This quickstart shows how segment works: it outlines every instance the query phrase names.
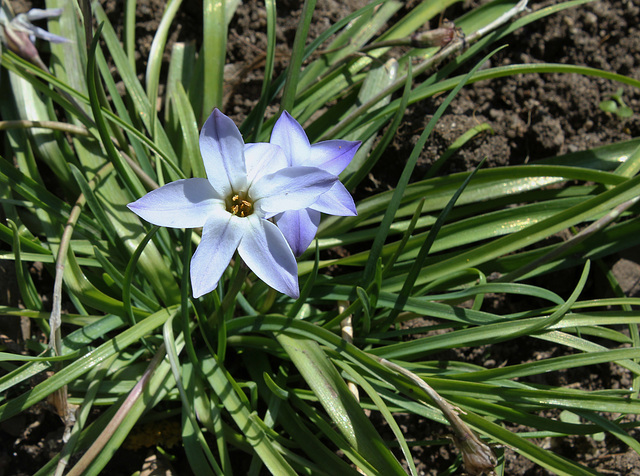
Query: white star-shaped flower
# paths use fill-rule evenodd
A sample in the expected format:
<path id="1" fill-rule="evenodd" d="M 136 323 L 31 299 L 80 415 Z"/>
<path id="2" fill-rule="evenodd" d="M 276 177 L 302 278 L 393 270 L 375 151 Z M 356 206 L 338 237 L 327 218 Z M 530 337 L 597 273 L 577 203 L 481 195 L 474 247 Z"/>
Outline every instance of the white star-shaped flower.
<path id="1" fill-rule="evenodd" d="M 200 147 L 207 177 L 178 180 L 151 192 L 127 206 L 137 215 L 155 225 L 177 228 L 203 227 L 201 242 L 192 258 L 190 273 L 194 297 L 199 297 L 215 289 L 236 250 L 247 265 L 259 278 L 275 289 L 296 299 L 299 295 L 297 265 L 293 253 L 281 231 L 269 219 L 285 211 L 305 208 L 317 201 L 320 196 L 332 188 L 336 180 L 336 176 L 313 166 L 290 167 L 280 147 L 269 143 L 244 144 L 241 134 L 233 121 L 216 109 L 204 124 L 200 136 Z"/>

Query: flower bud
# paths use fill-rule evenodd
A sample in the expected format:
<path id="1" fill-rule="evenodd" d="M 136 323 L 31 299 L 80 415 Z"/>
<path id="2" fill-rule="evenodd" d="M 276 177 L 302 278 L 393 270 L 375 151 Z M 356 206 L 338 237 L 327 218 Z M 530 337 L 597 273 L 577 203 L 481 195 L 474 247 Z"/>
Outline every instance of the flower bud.
<path id="1" fill-rule="evenodd" d="M 10 24 L 4 28 L 4 38 L 7 48 L 26 60 L 33 62 L 39 58 L 38 52 L 35 46 L 31 41 L 28 34 L 23 31 L 13 28 L 12 28 Z"/>
<path id="2" fill-rule="evenodd" d="M 438 28 L 421 33 L 414 34 L 411 38 L 411 45 L 416 48 L 439 47 L 444 47 L 457 37 L 464 37 L 464 36 L 460 28 L 456 27 L 452 21 L 444 21 L 442 26 Z"/>
<path id="3" fill-rule="evenodd" d="M 47 31 L 32 24 L 31 21 L 57 17 L 61 15 L 63 9 L 33 9 L 25 14 L 20 14 L 9 21 L 4 11 L 0 9 L 0 38 L 6 47 L 21 57 L 31 62 L 38 64 L 42 64 L 37 50 L 34 43 L 36 37 L 55 43 L 69 42 L 69 39 L 47 32 Z"/>
<path id="4" fill-rule="evenodd" d="M 472 432 L 460 436 L 456 436 L 452 435 L 453 442 L 461 453 L 465 470 L 470 476 L 490 475 L 494 474 L 494 469 L 497 464 L 497 460 L 490 447 L 483 442 Z"/>

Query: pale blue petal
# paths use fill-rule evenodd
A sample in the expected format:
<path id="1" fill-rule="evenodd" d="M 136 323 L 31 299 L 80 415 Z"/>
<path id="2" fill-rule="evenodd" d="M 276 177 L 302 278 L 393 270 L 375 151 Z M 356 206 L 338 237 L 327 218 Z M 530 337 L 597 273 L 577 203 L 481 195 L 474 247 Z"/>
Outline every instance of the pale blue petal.
<path id="1" fill-rule="evenodd" d="M 251 143 L 245 145 L 245 160 L 247 171 L 248 186 L 250 187 L 253 182 L 258 180 L 265 175 L 273 173 L 283 168 L 288 166 L 287 160 L 281 148 L 276 145 L 268 143 Z"/>
<path id="2" fill-rule="evenodd" d="M 321 213 L 308 208 L 303 210 L 295 210 L 287 211 L 275 217 L 275 222 L 283 234 L 290 246 L 295 256 L 300 256 L 309 246 L 315 238 L 320 221 Z"/>
<path id="3" fill-rule="evenodd" d="M 219 214 L 211 216 L 204 225 L 201 241 L 194 254 L 191 261 L 190 272 L 193 297 L 197 298 L 214 290 L 230 261 L 247 229 L 247 220 L 227 213 L 226 215 Z"/>
<path id="4" fill-rule="evenodd" d="M 129 209 L 145 220 L 155 225 L 176 228 L 189 228 L 202 227 L 212 213 L 224 212 L 224 202 L 206 179 L 198 178 L 180 180 L 167 184 L 160 188 L 150 192 L 138 200 L 127 205 Z"/>
<path id="5" fill-rule="evenodd" d="M 51 33 L 30 23 L 32 21 L 56 17 L 60 16 L 63 10 L 59 8 L 57 9 L 32 9 L 25 14 L 19 14 L 11 21 L 11 25 L 22 31 L 27 32 L 32 36 L 35 36 L 54 43 L 59 43 L 70 42 L 71 40 Z"/>
<path id="6" fill-rule="evenodd" d="M 228 196 L 233 192 L 247 191 L 247 175 L 244 158 L 244 142 L 240 133 L 233 121 L 215 108 L 202 128 L 199 141 L 201 154 L 209 182 L 222 196 Z"/>
<path id="7" fill-rule="evenodd" d="M 250 225 L 250 230 L 245 233 L 239 246 L 238 251 L 242 259 L 258 278 L 274 289 L 295 299 L 299 297 L 298 276 L 297 264 L 294 256 L 282 233 L 277 226 L 266 220 L 258 218 L 255 214 L 244 220 Z"/>
<path id="8" fill-rule="evenodd" d="M 31 22 L 43 19 L 54 18 L 60 16 L 63 12 L 63 8 L 45 9 L 34 8 L 23 14 L 17 15 L 17 17 L 26 17 L 27 20 Z"/>
<path id="9" fill-rule="evenodd" d="M 306 208 L 316 201 L 320 195 L 328 191 L 336 181 L 337 177 L 317 168 L 309 167 L 288 167 L 277 172 L 263 177 L 253 184 L 248 194 L 255 202 L 254 206 L 266 214 L 273 214 L 285 211 Z"/>
<path id="10" fill-rule="evenodd" d="M 283 149 L 285 155 L 292 166 L 305 165 L 310 152 L 310 146 L 309 141 L 305 132 L 301 125 L 286 111 L 284 111 L 274 126 L 270 140 L 270 143 L 278 145 Z"/>
<path id="11" fill-rule="evenodd" d="M 360 141 L 330 140 L 317 143 L 311 145 L 310 154 L 308 160 L 304 163 L 298 165 L 304 165 L 318 167 L 335 175 L 339 175 L 347 166 L 351 162 L 361 143 Z"/>
<path id="12" fill-rule="evenodd" d="M 357 215 L 355 203 L 351 195 L 341 182 L 336 181 L 332 188 L 327 192 L 321 195 L 318 199 L 310 208 L 329 215 L 348 216 L 355 216 Z"/>
<path id="13" fill-rule="evenodd" d="M 52 43 L 68 43 L 72 41 L 62 36 L 53 34 L 37 26 L 32 25 L 29 29 L 33 35 L 44 40 L 48 41 Z"/>

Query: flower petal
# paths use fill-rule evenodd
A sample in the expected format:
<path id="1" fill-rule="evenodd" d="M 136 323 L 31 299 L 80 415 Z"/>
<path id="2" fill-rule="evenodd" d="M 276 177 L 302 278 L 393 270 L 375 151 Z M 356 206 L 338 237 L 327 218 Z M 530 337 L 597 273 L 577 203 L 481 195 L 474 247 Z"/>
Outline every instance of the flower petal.
<path id="1" fill-rule="evenodd" d="M 306 208 L 316 201 L 321 194 L 327 192 L 337 180 L 336 176 L 314 167 L 288 167 L 272 174 L 266 175 L 252 185 L 249 194 L 254 201 L 256 206 L 266 214 L 274 214 L 289 210 L 294 210 Z"/>
<path id="2" fill-rule="evenodd" d="M 37 37 L 52 43 L 68 43 L 72 41 L 62 36 L 53 34 L 42 28 L 32 25 L 31 25 L 29 29 L 31 34 Z"/>
<path id="3" fill-rule="evenodd" d="M 351 162 L 361 143 L 360 141 L 332 140 L 312 144 L 309 157 L 303 165 L 319 167 L 335 175 L 339 175 L 347 166 Z"/>
<path id="4" fill-rule="evenodd" d="M 193 297 L 197 298 L 215 289 L 221 277 L 229 263 L 247 229 L 246 224 L 247 220 L 227 214 L 215 214 L 208 219 L 203 228 L 202 239 L 191 260 L 190 272 Z"/>
<path id="5" fill-rule="evenodd" d="M 127 205 L 129 209 L 145 220 L 155 225 L 176 228 L 189 228 L 202 227 L 211 214 L 224 209 L 224 203 L 208 181 L 201 178 L 193 178 L 180 180 L 167 184 L 160 188 L 150 192 L 136 201 Z"/>
<path id="6" fill-rule="evenodd" d="M 287 211 L 275 217 L 275 222 L 283 234 L 290 246 L 295 256 L 299 256 L 307 249 L 314 239 L 320 222 L 321 212 L 307 208 L 302 210 L 295 210 Z"/>
<path id="7" fill-rule="evenodd" d="M 245 152 L 245 160 L 247 171 L 248 186 L 250 187 L 253 182 L 268 174 L 273 173 L 283 168 L 288 166 L 287 160 L 281 148 L 276 145 L 268 143 L 251 143 L 245 145 L 244 154 Z"/>
<path id="8" fill-rule="evenodd" d="M 238 248 L 240 256 L 257 277 L 276 290 L 294 298 L 299 298 L 298 275 L 297 263 L 294 256 L 282 233 L 277 226 L 267 220 L 261 219 L 254 214 L 246 220 L 250 227 L 243 237 Z"/>
<path id="9" fill-rule="evenodd" d="M 331 215 L 346 216 L 355 216 L 357 215 L 355 203 L 351 195 L 341 182 L 336 181 L 331 189 L 327 192 L 321 195 L 316 202 L 310 206 L 311 209 Z"/>
<path id="10" fill-rule="evenodd" d="M 38 20 L 58 17 L 62 14 L 63 10 L 61 7 L 56 9 L 30 9 L 27 13 L 19 14 L 11 21 L 10 26 L 14 27 L 19 30 L 26 32 L 32 35 L 54 43 L 59 43 L 72 42 L 68 39 L 48 32 L 48 31 L 34 25 L 30 22 Z"/>
<path id="11" fill-rule="evenodd" d="M 201 130 L 199 143 L 202 157 L 209 182 L 220 195 L 225 197 L 230 195 L 232 191 L 238 192 L 247 190 L 247 176 L 244 158 L 244 142 L 240 133 L 234 122 L 215 108 Z"/>
<path id="12" fill-rule="evenodd" d="M 33 8 L 27 12 L 22 14 L 17 15 L 16 18 L 20 17 L 24 17 L 30 22 L 44 19 L 53 18 L 60 16 L 63 12 L 63 8 L 43 9 Z"/>
<path id="13" fill-rule="evenodd" d="M 270 140 L 270 143 L 278 145 L 282 148 L 287 159 L 292 166 L 301 165 L 306 165 L 306 160 L 309 155 L 310 145 L 307 135 L 301 125 L 286 111 L 284 111 L 274 126 Z"/>

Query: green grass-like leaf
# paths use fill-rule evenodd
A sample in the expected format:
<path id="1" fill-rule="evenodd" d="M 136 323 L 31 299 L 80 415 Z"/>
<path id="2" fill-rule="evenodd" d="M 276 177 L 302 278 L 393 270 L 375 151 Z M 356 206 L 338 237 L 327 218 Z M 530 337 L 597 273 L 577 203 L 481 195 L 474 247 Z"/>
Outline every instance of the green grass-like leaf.
<path id="1" fill-rule="evenodd" d="M 198 128 L 214 107 L 224 108 L 223 86 L 228 29 L 239 0 L 206 0 L 202 12 L 203 45 L 177 44 L 165 55 L 169 32 L 185 2 L 167 2 L 144 71 L 136 71 L 135 2 L 127 0 L 123 39 L 119 38 L 100 4 L 81 0 L 46 27 L 73 41 L 50 45 L 49 72 L 3 48 L 1 63 L 4 96 L 0 102 L 6 146 L 0 164 L 0 205 L 8 223 L 0 225 L 1 259 L 14 261 L 23 306 L 0 306 L 6 319 L 29 318 L 48 334 L 45 290 L 24 269 L 36 260 L 44 264 L 43 273 L 63 275 L 62 335 L 57 358 L 34 333 L 20 353 L 0 351 L 0 420 L 11 419 L 64 387 L 80 409 L 68 443 L 37 474 L 55 474 L 71 463 L 69 474 L 100 474 L 139 422 L 179 415 L 181 443 L 175 453 L 202 474 L 395 474 L 418 474 L 410 451 L 418 444 L 427 452 L 451 443 L 436 436 L 404 435 L 395 420 L 396 412 L 446 425 L 442 432 L 461 432 L 441 401 L 460 409 L 458 415 L 485 443 L 503 445 L 554 474 L 596 474 L 571 455 L 542 448 L 535 438 L 614 437 L 637 453 L 640 447 L 633 437 L 640 373 L 639 299 L 625 297 L 605 257 L 639 246 L 640 138 L 515 166 L 507 166 L 443 176 L 443 163 L 491 126 L 483 123 L 459 136 L 421 179 L 413 170 L 434 126 L 458 91 L 469 84 L 522 74 L 578 74 L 639 88 L 640 82 L 631 77 L 571 64 L 513 64 L 480 70 L 483 52 L 494 50 L 518 29 L 587 1 L 568 1 L 509 19 L 487 32 L 483 28 L 515 11 L 517 0 L 493 0 L 452 20 L 466 34 L 466 44 L 456 35 L 445 47 L 415 48 L 411 36 L 426 30 L 457 1 L 421 2 L 410 8 L 395 0 L 371 2 L 309 38 L 316 1 L 304 1 L 292 52 L 284 59 L 277 31 L 282 11 L 273 0 L 266 1 L 266 51 L 260 98 L 241 127 L 245 141 L 266 141 L 277 117 L 272 111 L 286 109 L 303 124 L 311 141 L 341 139 L 363 142 L 356 156 L 341 176 L 348 189 L 364 196 L 363 179 L 384 159 L 412 104 L 448 93 L 409 157 L 392 157 L 402 170 L 396 188 L 358 200 L 358 217 L 323 217 L 316 245 L 299 259 L 301 293 L 297 301 L 277 294 L 244 268 L 239 257 L 223 275 L 218 290 L 199 299 L 191 299 L 189 260 L 201 239 L 198 232 L 146 227 L 125 205 L 169 181 L 206 176 L 199 148 Z M 634 390 L 602 387 L 592 390 L 548 383 L 547 374 L 603 364 L 627 370 Z M 485 346 L 497 354 L 515 341 L 523 350 L 504 365 L 490 367 L 460 359 L 440 360 L 444 350 Z M 547 277 L 566 269 L 574 275 L 571 291 L 555 289 Z M 394 435 L 384 441 L 364 411 L 378 412 Z M 522 304 L 517 311 L 497 311 L 486 305 L 494 295 Z M 611 97 L 610 112 L 624 117 L 625 99 L 620 91 Z M 553 357 L 537 359 L 538 344 L 560 349 Z M 498 448 L 498 473 L 510 470 L 503 451 Z M 463 462 L 459 456 L 445 473 L 458 472 Z M 32 387 L 30 380 L 45 373 L 49 377 Z M 88 418 L 96 405 L 103 408 L 95 420 Z M 345 382 L 360 387 L 358 399 Z M 522 424 L 528 431 L 508 430 Z"/>

